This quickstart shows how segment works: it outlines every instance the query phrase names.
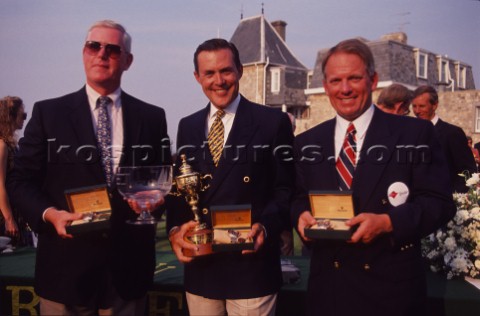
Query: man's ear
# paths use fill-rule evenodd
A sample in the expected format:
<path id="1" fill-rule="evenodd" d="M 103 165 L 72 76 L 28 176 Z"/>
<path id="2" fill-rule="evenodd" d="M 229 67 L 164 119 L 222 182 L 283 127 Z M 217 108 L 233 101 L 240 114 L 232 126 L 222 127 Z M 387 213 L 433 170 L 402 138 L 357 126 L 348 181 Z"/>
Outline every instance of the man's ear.
<path id="1" fill-rule="evenodd" d="M 133 61 L 133 54 L 129 53 L 126 58 L 126 63 L 124 67 L 124 71 L 128 70 L 131 65 Z"/>
<path id="2" fill-rule="evenodd" d="M 198 83 L 200 83 L 200 76 L 199 75 L 195 70 L 194 73 L 193 72 L 195 78 Z"/>

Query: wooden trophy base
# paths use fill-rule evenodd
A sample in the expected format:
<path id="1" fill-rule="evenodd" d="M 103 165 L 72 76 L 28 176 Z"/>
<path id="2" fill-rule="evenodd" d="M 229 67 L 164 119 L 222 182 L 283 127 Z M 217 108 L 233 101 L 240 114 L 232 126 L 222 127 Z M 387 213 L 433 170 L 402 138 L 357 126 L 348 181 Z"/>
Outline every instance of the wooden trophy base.
<path id="1" fill-rule="evenodd" d="M 207 229 L 202 229 L 198 230 L 192 230 L 186 233 L 184 237 L 185 241 L 190 243 L 196 245 L 198 250 L 197 251 L 189 249 L 183 249 L 183 253 L 185 256 L 192 257 L 207 255 L 212 253 L 212 238 L 213 234 L 211 230 Z"/>

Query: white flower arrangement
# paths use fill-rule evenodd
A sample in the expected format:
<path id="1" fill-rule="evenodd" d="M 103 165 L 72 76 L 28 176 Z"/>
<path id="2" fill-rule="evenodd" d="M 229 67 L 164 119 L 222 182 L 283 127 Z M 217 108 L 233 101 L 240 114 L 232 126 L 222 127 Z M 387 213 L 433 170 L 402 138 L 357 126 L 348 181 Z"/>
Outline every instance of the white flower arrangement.
<path id="1" fill-rule="evenodd" d="M 453 219 L 445 226 L 422 240 L 422 253 L 432 271 L 446 273 L 448 279 L 458 276 L 462 277 L 466 276 L 474 278 L 480 278 L 480 208 L 479 204 L 480 194 L 480 173 L 475 173 L 470 177 L 463 175 L 466 179 L 466 184 L 469 188 L 468 193 L 454 193 L 453 197 L 457 207 L 457 212 Z"/>

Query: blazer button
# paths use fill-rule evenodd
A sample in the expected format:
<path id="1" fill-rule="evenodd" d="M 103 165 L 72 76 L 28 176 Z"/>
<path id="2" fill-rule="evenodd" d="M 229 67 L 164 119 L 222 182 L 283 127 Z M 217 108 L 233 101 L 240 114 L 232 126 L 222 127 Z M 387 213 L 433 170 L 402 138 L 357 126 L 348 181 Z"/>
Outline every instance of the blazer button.
<path id="1" fill-rule="evenodd" d="M 206 215 L 208 214 L 208 209 L 207 208 L 203 208 L 202 211 L 203 214 Z"/>
<path id="2" fill-rule="evenodd" d="M 249 176 L 245 176 L 243 179 L 244 183 L 249 183 L 250 181 L 250 177 Z"/>
<path id="3" fill-rule="evenodd" d="M 364 264 L 364 270 L 366 271 L 370 270 L 370 268 L 369 264 Z"/>
<path id="4" fill-rule="evenodd" d="M 334 262 L 334 267 L 335 269 L 339 269 L 340 267 L 340 263 L 337 261 Z"/>

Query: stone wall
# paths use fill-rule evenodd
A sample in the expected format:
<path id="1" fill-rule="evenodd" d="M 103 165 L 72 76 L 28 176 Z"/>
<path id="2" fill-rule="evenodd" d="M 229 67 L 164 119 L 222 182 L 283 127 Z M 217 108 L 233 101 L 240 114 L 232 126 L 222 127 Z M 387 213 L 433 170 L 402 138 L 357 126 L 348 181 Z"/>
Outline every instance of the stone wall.
<path id="1" fill-rule="evenodd" d="M 264 68 L 263 64 L 256 65 L 244 66 L 243 71 L 243 75 L 240 81 L 240 93 L 244 96 L 251 101 L 256 103 L 263 104 L 263 92 Z"/>
<path id="2" fill-rule="evenodd" d="M 467 136 L 471 136 L 474 143 L 479 142 L 480 140 L 480 132 L 475 133 L 475 129 L 476 107 L 480 108 L 480 90 L 466 90 L 468 91 L 452 92 L 447 92 L 439 93 L 439 104 L 437 110 L 439 117 L 443 120 L 460 127 L 463 129 Z"/>

